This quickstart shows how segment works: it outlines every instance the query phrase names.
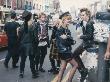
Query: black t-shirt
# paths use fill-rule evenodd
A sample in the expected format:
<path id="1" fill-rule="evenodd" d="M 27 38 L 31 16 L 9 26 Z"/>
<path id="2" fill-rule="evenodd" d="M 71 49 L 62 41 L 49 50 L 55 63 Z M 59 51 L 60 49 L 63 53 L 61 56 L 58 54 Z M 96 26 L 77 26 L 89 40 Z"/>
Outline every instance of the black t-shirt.
<path id="1" fill-rule="evenodd" d="M 5 25 L 4 30 L 6 33 L 9 39 L 10 36 L 11 37 L 17 37 L 17 28 L 19 27 L 19 23 L 18 23 L 14 21 L 10 21 L 12 22 L 7 22 Z"/>

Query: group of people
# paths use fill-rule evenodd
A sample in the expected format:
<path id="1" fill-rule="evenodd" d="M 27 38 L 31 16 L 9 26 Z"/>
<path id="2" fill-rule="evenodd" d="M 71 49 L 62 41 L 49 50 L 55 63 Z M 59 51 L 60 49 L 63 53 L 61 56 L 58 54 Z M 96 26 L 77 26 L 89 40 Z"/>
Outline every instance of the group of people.
<path id="1" fill-rule="evenodd" d="M 71 23 L 71 16 L 69 12 L 67 12 L 63 13 L 55 23 L 52 30 L 51 40 L 49 42 L 48 27 L 48 23 L 46 23 L 46 14 L 44 13 L 40 13 L 37 21 L 33 21 L 31 20 L 32 14 L 31 12 L 25 11 L 23 12 L 22 17 L 24 20 L 24 21 L 23 25 L 19 26 L 15 21 L 16 15 L 15 13 L 12 13 L 11 18 L 11 20 L 5 24 L 5 30 L 8 37 L 8 53 L 5 59 L 4 65 L 7 69 L 8 67 L 8 62 L 12 56 L 13 62 L 12 64 L 13 68 L 17 68 L 18 66 L 16 65 L 19 59 L 19 55 L 21 59 L 20 64 L 20 73 L 19 75 L 22 79 L 24 76 L 24 72 L 25 64 L 27 56 L 29 56 L 31 72 L 32 72 L 32 78 L 37 78 L 39 75 L 39 71 L 44 72 L 45 72 L 45 69 L 43 69 L 43 65 L 45 57 L 47 53 L 47 48 L 50 48 L 50 53 L 49 58 L 51 65 L 51 69 L 47 71 L 55 73 L 56 75 L 58 72 L 58 77 L 57 82 L 61 82 L 64 72 L 66 69 L 67 64 L 70 63 L 72 67 L 70 71 L 70 74 L 68 79 L 67 82 L 72 82 L 73 77 L 77 69 L 81 75 L 81 77 L 80 82 L 84 82 L 88 73 L 88 70 L 83 63 L 81 58 L 80 57 L 84 50 L 86 50 L 92 46 L 94 37 L 94 28 L 93 24 L 94 24 L 93 20 L 91 20 L 91 15 L 90 11 L 86 8 L 84 8 L 80 10 L 80 17 L 82 21 L 81 21 L 80 25 L 82 28 L 82 33 L 77 37 L 83 40 L 83 43 L 81 44 L 72 52 L 72 46 L 74 47 L 75 42 L 72 36 L 71 35 L 71 31 L 69 30 L 69 26 Z M 107 52 L 106 54 L 106 58 L 110 57 L 109 56 Z M 56 64 L 55 64 L 57 61 L 57 67 Z"/>
<path id="2" fill-rule="evenodd" d="M 40 13 L 39 16 L 39 20 L 38 22 L 34 21 L 30 18 L 32 18 L 32 13 L 28 11 L 24 11 L 22 15 L 22 17 L 24 21 L 23 25 L 20 26 L 15 20 L 16 18 L 16 13 L 14 12 L 11 13 L 11 20 L 5 24 L 5 25 L 4 29 L 7 35 L 8 39 L 8 53 L 5 59 L 4 64 L 5 67 L 8 68 L 8 64 L 11 57 L 12 57 L 13 62 L 12 64 L 13 68 L 18 68 L 17 64 L 20 56 L 21 61 L 20 62 L 20 73 L 19 75 L 22 79 L 24 76 L 24 74 L 25 64 L 27 56 L 29 56 L 31 72 L 32 72 L 32 78 L 37 78 L 38 76 L 38 71 L 45 72 L 44 68 L 43 70 L 43 65 L 45 57 L 47 53 L 47 47 L 49 47 L 49 41 L 48 30 L 48 26 L 46 22 L 45 23 L 46 19 L 46 14 L 44 13 Z"/>

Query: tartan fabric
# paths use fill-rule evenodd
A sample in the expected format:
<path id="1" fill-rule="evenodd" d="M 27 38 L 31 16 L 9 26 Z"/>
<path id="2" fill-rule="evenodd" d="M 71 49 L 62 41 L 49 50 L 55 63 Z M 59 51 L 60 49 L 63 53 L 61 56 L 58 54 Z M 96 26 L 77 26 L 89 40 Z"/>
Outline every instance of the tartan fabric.
<path id="1" fill-rule="evenodd" d="M 58 50 L 56 46 L 56 40 L 52 40 L 51 45 L 50 54 L 50 58 L 59 60 L 60 58 L 59 57 Z"/>

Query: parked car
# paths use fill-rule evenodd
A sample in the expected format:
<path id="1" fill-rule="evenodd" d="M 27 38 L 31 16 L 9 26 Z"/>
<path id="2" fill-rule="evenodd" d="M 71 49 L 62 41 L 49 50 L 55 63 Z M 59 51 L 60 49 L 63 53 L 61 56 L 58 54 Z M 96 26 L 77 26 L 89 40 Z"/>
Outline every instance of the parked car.
<path id="1" fill-rule="evenodd" d="M 4 31 L 4 24 L 0 24 L 0 48 L 7 47 L 8 45 L 8 39 L 6 33 Z"/>

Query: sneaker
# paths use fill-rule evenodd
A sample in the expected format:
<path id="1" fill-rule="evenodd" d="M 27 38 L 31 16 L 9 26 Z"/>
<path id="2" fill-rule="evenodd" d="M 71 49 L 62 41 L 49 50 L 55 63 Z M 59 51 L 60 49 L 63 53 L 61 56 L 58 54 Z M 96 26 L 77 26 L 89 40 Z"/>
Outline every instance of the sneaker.
<path id="1" fill-rule="evenodd" d="M 39 68 L 40 73 L 41 72 L 45 72 L 46 71 L 42 68 Z"/>

